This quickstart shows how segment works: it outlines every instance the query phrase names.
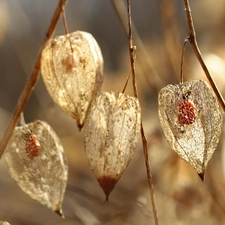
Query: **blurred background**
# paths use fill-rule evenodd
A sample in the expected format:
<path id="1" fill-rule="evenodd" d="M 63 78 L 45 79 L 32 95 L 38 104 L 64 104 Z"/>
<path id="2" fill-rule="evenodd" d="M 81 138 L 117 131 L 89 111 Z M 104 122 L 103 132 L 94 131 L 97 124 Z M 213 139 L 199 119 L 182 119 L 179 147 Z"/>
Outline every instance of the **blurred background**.
<path id="1" fill-rule="evenodd" d="M 155 191 L 159 220 L 160 225 L 200 225 L 217 225 L 225 224 L 225 153 L 224 132 L 207 170 L 205 183 L 201 181 L 193 169 L 173 152 L 166 142 L 162 134 L 157 115 L 157 95 L 160 89 L 168 84 L 179 83 L 180 61 L 183 42 L 188 35 L 188 31 L 183 2 L 176 0 L 131 0 L 132 18 L 137 31 L 134 30 L 134 43 L 137 47 L 136 68 L 144 128 L 148 139 L 150 161 Z M 26 122 L 31 122 L 38 119 L 48 122 L 54 129 L 61 139 L 68 159 L 69 167 L 69 180 L 63 204 L 63 208 L 66 218 L 62 219 L 57 215 L 38 203 L 22 192 L 9 175 L 3 157 L 0 163 L 1 176 L 0 181 L 0 220 L 6 220 L 13 225 L 60 224 L 64 225 L 77 224 L 81 225 L 148 224 L 154 224 L 150 197 L 148 188 L 142 147 L 140 138 L 137 150 L 133 159 L 111 194 L 109 203 L 104 203 L 105 197 L 86 161 L 83 144 L 83 133 L 79 132 L 75 121 L 64 113 L 50 98 L 40 77 L 39 81 L 25 109 L 24 113 Z M 2 138 L 23 86 L 30 75 L 40 48 L 58 1 L 34 0 L 0 0 L 0 138 Z M 92 33 L 100 45 L 104 59 L 104 91 L 122 91 L 126 78 L 130 71 L 130 65 L 128 51 L 128 41 L 117 12 L 122 12 L 122 20 L 126 22 L 126 14 L 123 10 L 124 5 L 122 0 L 109 1 L 101 0 L 69 0 L 66 9 L 69 31 L 82 30 Z M 190 0 L 199 46 L 207 64 L 223 95 L 225 94 L 225 33 L 224 29 L 225 19 L 225 1 L 221 0 L 214 1 L 210 0 Z M 184 80 L 193 79 L 206 79 L 190 46 L 187 45 L 184 64 Z M 61 20 L 57 27 L 55 35 L 62 35 L 64 31 Z M 126 93 L 132 94 L 132 86 L 129 82 Z"/>

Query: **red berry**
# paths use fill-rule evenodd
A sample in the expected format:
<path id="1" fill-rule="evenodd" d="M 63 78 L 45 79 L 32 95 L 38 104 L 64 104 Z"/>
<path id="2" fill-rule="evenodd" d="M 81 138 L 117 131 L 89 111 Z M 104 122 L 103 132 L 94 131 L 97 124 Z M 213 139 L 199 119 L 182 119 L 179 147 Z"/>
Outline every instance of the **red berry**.
<path id="1" fill-rule="evenodd" d="M 33 159 L 35 157 L 39 156 L 40 154 L 40 144 L 36 137 L 36 135 L 30 135 L 25 139 L 26 143 L 25 150 L 28 158 Z"/>
<path id="2" fill-rule="evenodd" d="M 185 125 L 183 124 L 189 125 L 193 123 L 194 123 L 194 120 L 195 122 L 197 116 L 196 116 L 194 104 L 190 101 L 189 100 L 185 100 L 179 105 L 178 116 L 178 120 L 180 124 Z"/>

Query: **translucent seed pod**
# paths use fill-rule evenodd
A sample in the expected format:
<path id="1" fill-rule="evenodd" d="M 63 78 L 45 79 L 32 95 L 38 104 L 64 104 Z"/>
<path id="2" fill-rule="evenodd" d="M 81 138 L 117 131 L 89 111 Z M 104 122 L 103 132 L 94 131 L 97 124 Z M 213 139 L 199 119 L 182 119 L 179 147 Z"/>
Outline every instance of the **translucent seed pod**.
<path id="1" fill-rule="evenodd" d="M 95 98 L 91 104 L 84 125 L 84 133 L 85 149 L 89 165 L 96 177 L 106 196 L 106 200 L 107 202 L 110 193 L 128 165 L 133 156 L 135 151 L 140 130 L 140 125 L 141 111 L 139 101 L 135 98 L 121 93 L 103 92 Z"/>
<path id="2" fill-rule="evenodd" d="M 41 66 L 42 76 L 47 89 L 51 97 L 65 112 L 76 120 L 79 128 L 82 128 L 88 107 L 92 99 L 101 89 L 103 81 L 103 60 L 100 48 L 92 35 L 86 32 L 77 31 L 73 33 L 57 37 L 48 43 L 43 51 L 42 55 Z"/>
<path id="3" fill-rule="evenodd" d="M 10 225 L 8 222 L 4 221 L 0 221 L 0 225 Z"/>
<path id="4" fill-rule="evenodd" d="M 15 180 L 22 190 L 32 198 L 36 200 L 50 208 L 61 216 L 63 217 L 62 208 L 62 203 L 67 182 L 68 176 L 68 170 L 67 161 L 64 154 L 64 150 L 60 140 L 52 128 L 44 121 L 35 121 L 35 122 L 16 127 L 10 140 L 6 148 L 5 154 L 5 158 L 11 177 Z"/>
<path id="5" fill-rule="evenodd" d="M 183 159 L 193 166 L 203 181 L 204 179 L 204 174 L 208 163 L 212 156 L 212 155 L 216 148 L 222 131 L 223 115 L 221 108 L 213 91 L 209 85 L 205 81 L 197 80 L 193 80 L 181 84 L 173 85 L 169 85 L 165 87 L 159 92 L 158 101 L 158 111 L 160 123 L 163 132 L 171 148 Z"/>

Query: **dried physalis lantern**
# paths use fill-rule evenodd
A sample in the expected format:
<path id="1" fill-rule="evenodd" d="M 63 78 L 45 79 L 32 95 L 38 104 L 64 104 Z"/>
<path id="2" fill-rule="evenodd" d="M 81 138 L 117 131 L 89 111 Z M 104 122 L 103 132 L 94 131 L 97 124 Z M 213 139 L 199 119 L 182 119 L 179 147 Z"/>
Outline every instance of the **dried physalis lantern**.
<path id="1" fill-rule="evenodd" d="M 8 222 L 4 221 L 0 221 L 0 225 L 10 225 Z"/>
<path id="2" fill-rule="evenodd" d="M 63 148 L 60 140 L 52 128 L 44 121 L 35 121 L 35 122 L 16 127 L 10 140 L 6 148 L 5 155 L 5 159 L 11 176 L 21 188 L 25 192 L 31 197 L 50 208 L 54 211 L 63 216 L 61 205 L 63 200 L 68 177 L 68 168 L 65 157 Z"/>
<path id="3" fill-rule="evenodd" d="M 85 118 L 88 107 L 92 99 L 101 89 L 103 81 L 103 60 L 100 48 L 92 35 L 86 32 L 76 31 L 77 32 L 57 37 L 48 43 L 42 53 L 41 68 L 43 80 L 51 97 L 65 112 L 77 120 L 78 127 L 81 129 Z"/>
<path id="4" fill-rule="evenodd" d="M 194 80 L 176 85 L 169 85 L 159 91 L 158 104 L 158 110 L 160 123 L 165 136 L 172 149 L 182 158 L 193 166 L 203 181 L 204 179 L 204 174 L 208 163 L 212 156 L 212 155 L 216 148 L 219 140 L 222 128 L 223 116 L 221 108 L 213 91 L 209 85 L 205 82 L 200 80 Z"/>
<path id="5" fill-rule="evenodd" d="M 140 130 L 140 114 L 141 110 L 139 104 L 139 102 L 136 98 L 119 93 L 107 92 L 103 92 L 95 98 L 91 104 L 84 125 L 84 133 L 85 149 L 89 165 L 96 177 L 106 196 L 106 201 L 108 201 L 108 197 L 111 192 L 132 158 L 135 151 Z"/>

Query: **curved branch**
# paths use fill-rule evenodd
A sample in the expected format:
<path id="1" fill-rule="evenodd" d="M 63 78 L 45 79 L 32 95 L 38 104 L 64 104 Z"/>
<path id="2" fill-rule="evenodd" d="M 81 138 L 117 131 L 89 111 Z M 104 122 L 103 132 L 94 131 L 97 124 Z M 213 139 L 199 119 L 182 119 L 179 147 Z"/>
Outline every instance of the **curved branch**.
<path id="1" fill-rule="evenodd" d="M 184 4 L 187 18 L 189 29 L 190 34 L 189 41 L 199 62 L 205 74 L 219 101 L 224 111 L 225 111 L 225 103 L 223 98 L 218 88 L 209 71 L 204 61 L 201 53 L 197 43 L 196 34 L 192 17 L 191 10 L 189 2 L 189 0 L 184 0 Z"/>
<path id="2" fill-rule="evenodd" d="M 12 135 L 13 131 L 19 120 L 21 112 L 23 112 L 25 106 L 30 97 L 33 90 L 38 80 L 39 76 L 40 69 L 41 63 L 40 64 L 42 52 L 46 44 L 52 36 L 54 32 L 59 19 L 62 12 L 67 2 L 67 0 L 59 0 L 59 3 L 52 18 L 52 20 L 47 33 L 40 50 L 34 67 L 32 72 L 21 93 L 17 103 L 12 117 L 5 133 L 0 144 L 0 158 L 1 158 L 3 154 L 9 140 Z"/>

